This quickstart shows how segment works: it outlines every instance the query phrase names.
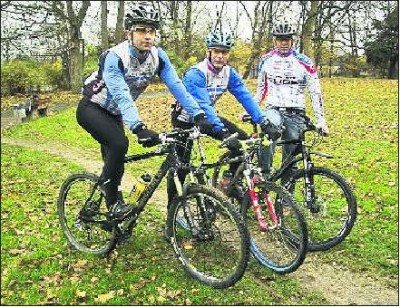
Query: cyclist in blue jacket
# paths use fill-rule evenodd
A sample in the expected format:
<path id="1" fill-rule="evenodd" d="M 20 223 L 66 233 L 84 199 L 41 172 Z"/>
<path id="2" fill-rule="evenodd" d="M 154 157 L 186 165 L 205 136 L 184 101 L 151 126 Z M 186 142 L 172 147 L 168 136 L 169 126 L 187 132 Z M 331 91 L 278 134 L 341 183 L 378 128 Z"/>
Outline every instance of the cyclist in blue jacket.
<path id="1" fill-rule="evenodd" d="M 243 82 L 242 78 L 234 68 L 228 64 L 230 50 L 234 44 L 232 33 L 223 31 L 217 30 L 209 33 L 206 37 L 205 42 L 207 47 L 206 58 L 201 62 L 191 67 L 185 72 L 182 80 L 188 91 L 196 100 L 206 115 L 207 119 L 212 125 L 208 131 L 203 131 L 218 140 L 223 140 L 238 131 L 240 140 L 248 138 L 248 134 L 226 118 L 217 115 L 215 108 L 217 100 L 227 91 L 234 95 L 237 100 L 251 116 L 254 122 L 259 124 L 264 132 L 268 133 L 269 123 L 266 119 L 265 114 Z M 194 124 L 193 120 L 190 114 L 190 110 L 178 99 L 172 109 L 172 126 L 180 128 L 191 128 Z M 191 145 L 189 148 L 183 148 L 177 149 L 179 155 L 186 161 L 190 158 Z M 175 187 L 171 178 L 168 180 L 168 189 L 169 201 L 171 201 L 175 192 Z M 230 143 L 229 148 L 234 155 L 237 154 L 240 146 L 238 143 Z M 236 164 L 230 166 L 230 170 L 233 174 L 238 165 Z M 186 176 L 186 173 L 182 172 L 179 177 L 182 182 Z"/>
<path id="2" fill-rule="evenodd" d="M 83 88 L 83 97 L 78 105 L 76 115 L 78 123 L 100 143 L 104 166 L 100 177 L 105 193 L 106 203 L 110 211 L 117 218 L 122 218 L 130 212 L 132 206 L 124 204 L 120 187 L 121 181 L 124 171 L 124 158 L 127 152 L 129 143 L 124 131 L 124 123 L 138 138 L 138 142 L 146 147 L 154 146 L 159 143 L 159 134 L 148 128 L 141 119 L 135 102 L 139 96 L 147 87 L 157 74 L 177 100 L 185 107 L 189 115 L 198 125 L 207 124 L 204 112 L 183 85 L 164 50 L 159 47 L 154 46 L 156 31 L 160 25 L 159 13 L 150 7 L 138 6 L 125 16 L 125 28 L 127 36 L 127 40 L 105 51 L 99 58 L 99 70 L 95 72 L 85 80 Z"/>

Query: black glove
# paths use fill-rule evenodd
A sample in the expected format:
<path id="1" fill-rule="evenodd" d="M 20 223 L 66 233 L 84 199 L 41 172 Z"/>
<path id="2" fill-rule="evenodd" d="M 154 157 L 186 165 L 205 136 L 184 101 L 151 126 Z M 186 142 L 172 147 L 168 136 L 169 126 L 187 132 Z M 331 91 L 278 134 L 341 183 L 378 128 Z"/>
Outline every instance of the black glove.
<path id="1" fill-rule="evenodd" d="M 212 136 L 213 137 L 216 139 L 221 141 L 229 137 L 232 134 L 227 130 L 229 129 L 223 128 L 221 130 L 217 130 L 219 131 L 213 133 Z"/>
<path id="2" fill-rule="evenodd" d="M 156 145 L 160 143 L 159 134 L 156 132 L 149 129 L 144 125 L 140 125 L 140 126 L 134 129 L 133 132 L 137 135 L 138 139 L 138 143 L 142 145 L 144 147 L 151 147 Z"/>
<path id="3" fill-rule="evenodd" d="M 221 141 L 225 142 L 226 146 L 231 152 L 235 152 L 236 153 L 240 152 L 241 145 L 238 139 L 237 138 L 233 138 L 227 141 L 226 139 L 228 139 L 231 135 L 231 133 L 225 128 L 221 129 L 221 130 L 214 134 L 214 137 L 219 140 L 223 140 Z"/>
<path id="4" fill-rule="evenodd" d="M 225 144 L 227 144 L 227 148 L 232 152 L 236 153 L 240 152 L 241 145 L 238 139 L 236 138 L 234 138 L 230 140 Z"/>
<path id="5" fill-rule="evenodd" d="M 267 135 L 270 140 L 274 141 L 280 138 L 282 134 L 282 131 L 275 125 L 268 120 L 265 120 L 264 122 L 260 124 L 261 129 L 264 134 Z"/>
<path id="6" fill-rule="evenodd" d="M 210 134 L 212 133 L 212 129 L 213 125 L 207 119 L 204 113 L 200 113 L 194 117 L 194 124 L 199 127 L 201 133 Z"/>

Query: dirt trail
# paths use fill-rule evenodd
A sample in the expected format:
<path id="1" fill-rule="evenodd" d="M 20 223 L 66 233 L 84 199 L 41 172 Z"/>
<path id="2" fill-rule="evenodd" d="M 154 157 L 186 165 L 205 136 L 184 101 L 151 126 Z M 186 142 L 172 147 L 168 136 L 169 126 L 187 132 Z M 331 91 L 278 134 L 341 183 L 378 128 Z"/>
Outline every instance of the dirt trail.
<path id="1" fill-rule="evenodd" d="M 320 291 L 331 305 L 399 305 L 399 297 L 398 288 L 393 288 L 386 285 L 394 284 L 388 279 L 376 279 L 362 273 L 350 271 L 346 268 L 337 266 L 333 263 L 332 264 L 322 263 L 318 257 L 318 253 L 309 253 L 304 263 L 298 270 L 289 276 L 300 282 L 303 287 L 304 291 Z M 99 174 L 103 163 L 99 160 L 95 160 L 82 152 L 78 152 L 57 144 L 38 144 L 30 141 L 19 139 L 11 139 L 2 137 L 1 142 L 3 144 L 17 145 L 34 149 L 62 157 L 69 161 L 76 163 L 84 167 L 87 171 Z M 160 190 L 155 192 L 150 203 L 155 203 L 161 210 L 165 210 L 166 206 L 166 191 Z M 128 172 L 124 176 L 122 183 L 124 189 L 128 190 L 132 181 L 132 177 Z"/>

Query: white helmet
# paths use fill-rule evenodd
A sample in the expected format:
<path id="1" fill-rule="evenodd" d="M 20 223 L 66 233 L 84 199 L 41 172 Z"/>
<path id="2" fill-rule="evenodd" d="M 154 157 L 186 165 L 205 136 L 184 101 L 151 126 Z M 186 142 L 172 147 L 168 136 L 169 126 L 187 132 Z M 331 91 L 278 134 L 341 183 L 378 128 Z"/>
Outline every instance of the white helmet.
<path id="1" fill-rule="evenodd" d="M 272 35 L 279 37 L 282 36 L 291 36 L 295 34 L 296 34 L 296 30 L 294 26 L 289 22 L 287 21 L 282 21 L 284 22 L 279 22 L 273 25 L 272 30 Z"/>

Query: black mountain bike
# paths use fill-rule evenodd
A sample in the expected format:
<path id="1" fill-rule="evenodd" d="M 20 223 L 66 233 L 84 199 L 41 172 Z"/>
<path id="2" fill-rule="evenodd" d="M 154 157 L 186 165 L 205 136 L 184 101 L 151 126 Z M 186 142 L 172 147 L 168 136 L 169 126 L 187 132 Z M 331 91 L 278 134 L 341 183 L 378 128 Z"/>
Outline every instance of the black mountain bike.
<path id="1" fill-rule="evenodd" d="M 191 181 L 196 181 L 201 184 L 219 187 L 219 181 L 217 175 L 221 170 L 229 167 L 229 163 L 236 162 L 240 163 L 236 173 L 228 185 L 221 189 L 231 200 L 234 205 L 242 214 L 250 234 L 250 251 L 261 264 L 281 274 L 292 272 L 298 268 L 304 261 L 307 250 L 308 237 L 306 224 L 300 210 L 290 194 L 281 187 L 272 182 L 264 180 L 260 170 L 250 159 L 258 148 L 265 138 L 261 135 L 260 137 L 253 137 L 240 142 L 243 150 L 241 156 L 231 157 L 228 151 L 226 158 L 214 163 L 207 163 L 205 152 L 199 137 L 193 147 L 186 146 L 187 150 L 191 148 L 192 165 L 196 165 L 187 177 Z M 225 147 L 230 140 L 237 137 L 236 133 L 222 143 L 219 147 Z M 184 228 L 187 223 L 183 217 L 177 221 Z M 213 178 L 207 172 L 219 169 L 213 172 Z"/>
<path id="2" fill-rule="evenodd" d="M 176 255 L 188 274 L 204 283 L 216 288 L 225 288 L 231 286 L 241 278 L 245 271 L 249 257 L 249 236 L 244 221 L 223 193 L 211 187 L 191 182 L 181 185 L 176 172 L 181 169 L 191 171 L 191 165 L 182 164 L 176 153 L 177 137 L 182 131 L 174 130 L 170 133 L 160 135 L 161 143 L 156 150 L 129 156 L 125 158 L 126 163 L 142 160 L 157 156 L 167 155 L 160 168 L 152 180 L 139 197 L 130 214 L 123 220 L 114 220 L 106 208 L 104 193 L 99 182 L 99 177 L 93 174 L 80 173 L 71 176 L 62 184 L 57 204 L 61 227 L 72 247 L 82 252 L 105 256 L 121 242 L 130 237 L 135 226 L 148 201 L 161 182 L 163 178 L 169 171 L 173 173 L 176 186 L 178 192 L 168 211 L 167 222 L 167 233 Z M 194 139 L 199 136 L 196 129 L 186 131 Z M 185 227 L 181 227 L 178 221 L 183 218 L 187 221 Z"/>
<path id="3" fill-rule="evenodd" d="M 309 240 L 308 247 L 309 251 L 325 251 L 335 246 L 344 240 L 349 234 L 355 223 L 357 212 L 357 205 L 356 198 L 350 185 L 343 177 L 336 172 L 325 167 L 315 167 L 311 157 L 315 155 L 327 158 L 333 158 L 333 156 L 321 152 L 313 151 L 312 148 L 321 143 L 323 139 L 323 134 L 312 122 L 309 117 L 304 116 L 305 127 L 299 140 L 285 141 L 278 141 L 276 145 L 291 144 L 297 145 L 292 152 L 282 163 L 280 167 L 272 172 L 267 179 L 274 182 L 280 182 L 294 197 L 297 202 L 301 205 L 308 227 L 308 234 Z M 299 162 L 302 166 L 293 173 L 290 172 L 290 167 Z M 247 115 L 243 120 L 251 123 L 251 118 Z M 253 132 L 257 134 L 257 125 L 253 123 Z M 253 157 L 258 160 L 258 154 Z M 309 135 L 308 139 L 305 138 L 308 133 Z"/>

